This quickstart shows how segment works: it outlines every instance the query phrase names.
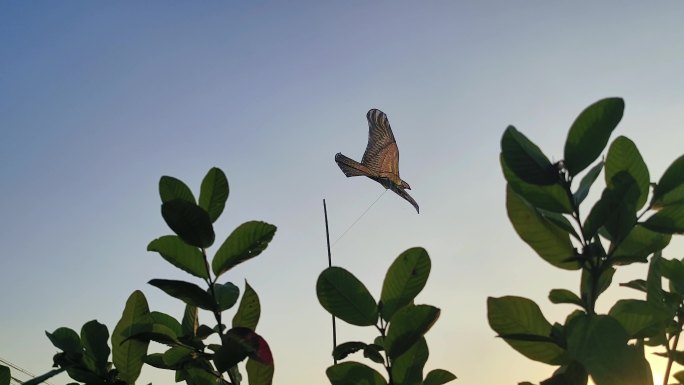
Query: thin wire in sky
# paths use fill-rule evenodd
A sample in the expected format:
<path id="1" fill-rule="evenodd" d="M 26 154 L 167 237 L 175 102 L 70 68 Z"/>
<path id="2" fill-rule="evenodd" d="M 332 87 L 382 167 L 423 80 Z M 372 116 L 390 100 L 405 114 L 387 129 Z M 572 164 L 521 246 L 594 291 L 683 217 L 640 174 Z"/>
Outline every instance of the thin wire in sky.
<path id="1" fill-rule="evenodd" d="M 349 227 L 332 243 L 332 247 L 333 246 L 346 235 L 349 230 L 371 209 L 388 190 L 386 188 L 370 205 Z"/>

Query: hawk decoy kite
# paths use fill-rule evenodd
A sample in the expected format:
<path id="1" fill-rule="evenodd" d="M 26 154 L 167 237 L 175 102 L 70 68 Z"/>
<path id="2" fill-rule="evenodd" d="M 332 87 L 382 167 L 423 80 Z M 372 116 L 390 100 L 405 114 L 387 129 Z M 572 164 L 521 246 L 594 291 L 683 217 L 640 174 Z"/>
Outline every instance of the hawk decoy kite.
<path id="1" fill-rule="evenodd" d="M 340 168 L 347 177 L 358 176 L 366 176 L 376 181 L 386 188 L 391 190 L 412 204 L 419 213 L 419 207 L 416 201 L 405 191 L 410 189 L 409 184 L 402 180 L 399 175 L 399 151 L 386 114 L 377 109 L 372 109 L 366 114 L 369 125 L 369 134 L 367 146 L 360 163 L 347 157 L 341 153 L 335 154 L 335 160 Z"/>

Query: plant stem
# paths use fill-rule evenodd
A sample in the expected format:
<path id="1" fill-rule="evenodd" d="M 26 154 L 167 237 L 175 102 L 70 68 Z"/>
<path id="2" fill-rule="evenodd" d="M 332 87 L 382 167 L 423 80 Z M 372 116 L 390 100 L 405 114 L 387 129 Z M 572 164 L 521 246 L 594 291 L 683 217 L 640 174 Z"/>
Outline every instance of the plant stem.
<path id="1" fill-rule="evenodd" d="M 671 370 L 674 360 L 674 353 L 676 350 L 681 333 L 683 324 L 682 320 L 678 315 L 678 320 L 677 324 L 676 333 L 673 343 L 672 348 L 670 348 L 668 343 L 668 361 L 663 381 L 663 385 L 667 385 Z"/>
<path id="2" fill-rule="evenodd" d="M 208 277 L 209 277 L 206 281 L 209 287 L 210 292 L 213 299 L 215 303 L 218 303 L 215 292 L 214 285 L 216 281 L 211 278 L 211 273 L 206 253 L 205 249 L 201 248 L 202 252 Z M 223 326 L 221 320 L 221 312 L 214 308 L 213 312 L 216 320 L 218 324 L 218 329 L 219 336 L 223 336 Z"/>
<path id="3" fill-rule="evenodd" d="M 391 369 L 391 362 L 385 345 L 384 347 L 385 362 L 384 366 L 388 374 L 388 385 L 393 385 L 393 379 Z M 386 333 L 386 327 L 381 316 L 379 322 L 380 326 L 376 325 L 376 327 L 380 333 L 383 340 L 383 346 L 385 341 Z"/>

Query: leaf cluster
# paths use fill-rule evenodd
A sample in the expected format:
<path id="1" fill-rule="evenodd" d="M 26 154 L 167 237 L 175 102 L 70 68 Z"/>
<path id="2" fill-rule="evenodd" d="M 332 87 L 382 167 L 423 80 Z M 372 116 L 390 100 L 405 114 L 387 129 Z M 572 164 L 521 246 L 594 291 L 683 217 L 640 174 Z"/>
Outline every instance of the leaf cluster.
<path id="1" fill-rule="evenodd" d="M 371 342 L 351 341 L 336 345 L 332 354 L 336 361 L 344 359 L 352 353 L 361 352 L 365 358 L 384 367 L 388 376 L 387 380 L 374 369 L 360 362 L 346 361 L 329 367 L 326 373 L 332 385 L 350 384 L 397 385 L 438 385 L 446 383 L 457 377 L 445 370 L 439 369 L 433 370 L 424 376 L 423 371 L 429 352 L 424 336 L 437 320 L 441 310 L 431 305 L 413 303 L 415 298 L 425 286 L 431 269 L 431 263 L 428 253 L 422 248 L 410 248 L 398 256 L 388 269 L 383 284 L 380 300 L 376 301 L 362 282 L 346 269 L 339 267 L 331 267 L 323 271 L 317 280 L 316 289 L 319 302 L 330 314 L 350 324 L 365 327 L 375 327 L 379 335 Z"/>
<path id="2" fill-rule="evenodd" d="M 271 385 L 274 371 L 273 358 L 268 343 L 256 331 L 261 311 L 259 298 L 256 292 L 246 281 L 241 299 L 238 285 L 218 279 L 238 265 L 257 256 L 264 251 L 276 232 L 276 227 L 263 221 L 249 221 L 237 227 L 220 246 L 210 261 L 206 250 L 215 243 L 213 224 L 223 212 L 229 193 L 228 181 L 220 169 L 212 167 L 203 179 L 198 200 L 181 180 L 168 176 L 162 177 L 159 182 L 162 216 L 174 234 L 161 236 L 149 243 L 147 250 L 157 253 L 169 263 L 204 282 L 205 289 L 194 282 L 165 279 L 151 279 L 149 284 L 184 302 L 185 311 L 180 321 L 170 315 L 150 310 L 145 296 L 139 291 L 133 292 L 128 299 L 121 317 L 111 336 L 112 362 L 108 362 L 110 352 L 107 327 L 94 321 L 84 324 L 80 336 L 69 328 L 60 328 L 46 335 L 61 352 L 54 356 L 55 366 L 65 370 L 73 380 L 90 385 L 114 384 L 119 385 L 135 384 L 144 364 L 162 369 L 175 371 L 176 381 L 184 381 L 189 385 L 239 385 L 243 379 L 237 365 L 244 361 L 250 385 Z M 199 322 L 200 309 L 212 313 L 216 324 L 211 326 Z M 231 328 L 227 327 L 222 320 L 223 312 L 234 307 L 237 303 L 238 307 L 232 319 Z M 160 343 L 168 348 L 162 353 L 148 353 L 149 342 Z"/>
<path id="3" fill-rule="evenodd" d="M 653 384 L 650 367 L 644 356 L 644 345 L 664 345 L 668 356 L 676 356 L 676 339 L 681 331 L 679 316 L 683 298 L 677 290 L 684 284 L 684 275 L 676 276 L 682 262 L 660 259 L 660 253 L 670 242 L 672 235 L 684 233 L 684 155 L 671 164 L 657 183 L 651 183 L 649 171 L 634 142 L 622 135 L 613 140 L 604 159 L 599 159 L 624 112 L 624 101 L 619 98 L 607 98 L 594 103 L 581 112 L 569 129 L 562 160 L 552 163 L 539 147 L 513 126 L 506 129 L 501 140 L 501 167 L 507 183 L 506 204 L 508 216 L 517 234 L 543 259 L 557 268 L 581 271 L 579 292 L 563 289 L 552 289 L 549 295 L 550 301 L 557 304 L 572 304 L 580 308 L 567 316 L 564 324 L 548 322 L 537 304 L 526 298 L 511 296 L 487 299 L 489 324 L 510 346 L 530 359 L 557 366 L 559 370 L 541 384 L 586 384 L 590 375 L 597 385 L 628 384 Z M 613 276 L 618 267 L 635 263 L 646 263 L 652 254 L 648 280 L 631 282 L 625 285 L 647 293 L 647 300 L 620 300 L 604 315 L 597 314 L 595 308 L 599 296 L 611 285 Z M 582 216 L 580 211 L 590 190 L 602 172 L 606 183 L 598 200 Z M 671 292 L 663 292 L 660 286 L 661 276 L 670 279 Z"/>

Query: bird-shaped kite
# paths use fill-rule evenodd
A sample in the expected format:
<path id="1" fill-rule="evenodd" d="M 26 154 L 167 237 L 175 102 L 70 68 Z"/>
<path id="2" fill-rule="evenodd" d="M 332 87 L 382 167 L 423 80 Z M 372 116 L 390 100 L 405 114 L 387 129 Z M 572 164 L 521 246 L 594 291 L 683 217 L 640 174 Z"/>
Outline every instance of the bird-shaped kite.
<path id="1" fill-rule="evenodd" d="M 377 109 L 372 109 L 366 114 L 369 125 L 369 134 L 367 147 L 360 163 L 351 159 L 340 153 L 335 154 L 335 160 L 343 172 L 347 177 L 358 176 L 366 176 L 376 181 L 386 188 L 391 190 L 412 204 L 419 213 L 419 207 L 417 203 L 405 190 L 411 189 L 409 185 L 399 177 L 399 151 L 386 114 Z"/>

